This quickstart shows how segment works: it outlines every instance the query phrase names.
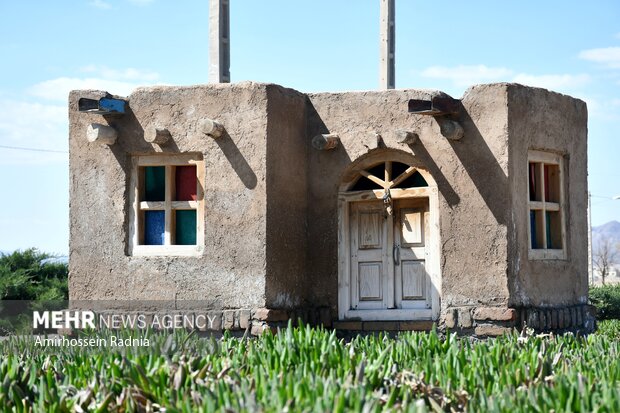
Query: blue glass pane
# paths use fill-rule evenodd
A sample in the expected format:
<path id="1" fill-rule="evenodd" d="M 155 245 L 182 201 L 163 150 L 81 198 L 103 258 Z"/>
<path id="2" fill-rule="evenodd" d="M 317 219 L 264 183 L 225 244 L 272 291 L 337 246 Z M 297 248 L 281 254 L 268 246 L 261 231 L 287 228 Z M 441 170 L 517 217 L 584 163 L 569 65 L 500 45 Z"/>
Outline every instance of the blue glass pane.
<path id="1" fill-rule="evenodd" d="M 164 245 L 165 221 L 165 211 L 145 211 L 144 228 L 144 245 Z"/>

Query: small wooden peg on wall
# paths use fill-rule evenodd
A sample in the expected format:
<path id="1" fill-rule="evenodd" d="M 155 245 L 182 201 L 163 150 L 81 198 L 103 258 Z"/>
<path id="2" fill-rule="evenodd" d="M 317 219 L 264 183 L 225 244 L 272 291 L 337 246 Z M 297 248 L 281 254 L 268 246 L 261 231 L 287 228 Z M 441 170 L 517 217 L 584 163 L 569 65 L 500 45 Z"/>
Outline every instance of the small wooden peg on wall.
<path id="1" fill-rule="evenodd" d="M 114 144 L 117 138 L 117 131 L 113 127 L 96 123 L 88 125 L 87 132 L 87 140 L 92 143 L 96 142 L 105 144 L 110 145 Z"/>
<path id="2" fill-rule="evenodd" d="M 439 124 L 441 134 L 448 139 L 453 140 L 459 140 L 464 136 L 464 131 L 461 125 L 456 121 L 448 119 L 440 118 L 436 118 Z"/>
<path id="3" fill-rule="evenodd" d="M 402 130 L 398 130 L 396 131 L 397 141 L 398 143 L 404 145 L 411 145 L 416 143 L 419 138 L 418 134 L 415 133 L 410 131 Z"/>
<path id="4" fill-rule="evenodd" d="M 336 134 L 321 134 L 315 136 L 312 140 L 312 145 L 315 149 L 320 150 L 331 150 L 337 147 L 340 142 L 340 137 Z"/>
<path id="5" fill-rule="evenodd" d="M 224 126 L 215 120 L 210 119 L 208 118 L 204 118 L 199 121 L 198 129 L 207 135 L 215 139 L 219 138 L 224 134 L 225 130 Z"/>
<path id="6" fill-rule="evenodd" d="M 168 129 L 164 128 L 150 127 L 145 131 L 144 138 L 147 142 L 156 144 L 161 145 L 168 143 L 171 139 L 171 135 Z"/>

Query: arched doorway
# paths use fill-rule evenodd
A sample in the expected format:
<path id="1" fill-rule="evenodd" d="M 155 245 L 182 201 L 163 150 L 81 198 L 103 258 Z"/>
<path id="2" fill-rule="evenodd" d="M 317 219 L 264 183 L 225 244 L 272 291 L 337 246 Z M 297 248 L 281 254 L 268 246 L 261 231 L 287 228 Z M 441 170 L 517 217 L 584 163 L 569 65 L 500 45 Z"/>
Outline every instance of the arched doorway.
<path id="1" fill-rule="evenodd" d="M 409 154 L 394 151 L 374 154 L 354 163 L 345 174 L 339 192 L 339 319 L 386 320 L 424 320 L 437 319 L 439 315 L 440 273 L 439 268 L 438 191 L 432 176 L 424 169 L 415 165 L 415 159 Z"/>

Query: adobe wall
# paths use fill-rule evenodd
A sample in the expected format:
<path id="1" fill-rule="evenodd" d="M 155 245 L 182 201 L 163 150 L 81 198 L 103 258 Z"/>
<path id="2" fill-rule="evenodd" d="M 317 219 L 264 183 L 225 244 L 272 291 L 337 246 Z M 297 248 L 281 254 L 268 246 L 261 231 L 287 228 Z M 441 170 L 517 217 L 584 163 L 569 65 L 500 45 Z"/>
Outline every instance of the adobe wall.
<path id="1" fill-rule="evenodd" d="M 510 306 L 553 308 L 587 303 L 588 287 L 588 262 L 587 239 L 588 235 L 587 212 L 587 109 L 584 101 L 543 89 L 526 87 L 509 83 L 508 89 L 510 152 L 511 192 L 517 195 L 512 200 L 513 217 L 514 221 L 510 239 Z M 539 149 L 564 155 L 564 187 L 566 244 L 567 258 L 563 260 L 528 260 L 528 228 L 529 224 L 528 203 L 528 175 L 527 166 L 529 149 Z"/>
<path id="2" fill-rule="evenodd" d="M 313 281 L 312 302 L 336 308 L 338 291 L 337 220 L 337 192 L 343 175 L 352 162 L 371 151 L 393 149 L 413 154 L 417 165 L 426 168 L 437 181 L 439 192 L 439 214 L 441 257 L 441 308 L 476 305 L 505 306 L 509 300 L 507 277 L 508 249 L 507 228 L 510 218 L 511 197 L 508 184 L 508 131 L 507 93 L 505 85 L 487 85 L 470 90 L 463 100 L 463 109 L 460 119 L 466 133 L 460 141 L 450 141 L 441 135 L 437 121 L 433 117 L 407 113 L 408 99 L 427 99 L 440 92 L 413 90 L 309 94 L 308 137 L 323 133 L 337 133 L 341 141 L 339 148 L 329 151 L 310 150 L 309 155 L 308 234 L 311 247 L 308 251 L 308 278 Z M 395 132 L 400 129 L 416 132 L 420 141 L 410 146 L 397 143 Z M 377 149 L 376 132 L 381 135 L 386 149 Z"/>
<path id="3" fill-rule="evenodd" d="M 268 118 L 267 131 L 266 166 L 267 210 L 266 223 L 267 227 L 266 276 L 266 308 L 289 309 L 308 305 L 307 292 L 311 284 L 306 276 L 307 266 L 306 258 L 308 246 L 307 228 L 308 224 L 307 181 L 309 144 L 306 134 L 305 108 L 307 99 L 305 95 L 293 90 L 274 85 L 267 85 L 268 102 L 267 107 Z"/>
<path id="4" fill-rule="evenodd" d="M 267 214 L 266 188 L 268 179 L 266 160 L 268 118 L 266 85 L 247 82 L 233 85 L 210 85 L 186 87 L 157 87 L 136 89 L 128 98 L 128 113 L 123 116 L 106 118 L 78 112 L 77 103 L 80 97 L 101 97 L 103 93 L 92 91 L 75 91 L 70 94 L 69 118 L 70 122 L 70 299 L 75 300 L 200 300 L 202 307 L 211 309 L 234 308 L 257 308 L 265 306 L 266 236 Z M 129 203 L 128 198 L 131 155 L 161 152 L 203 152 L 206 169 L 205 208 L 205 248 L 203 257 L 140 257 L 127 255 Z M 90 123 L 108 123 L 119 131 L 117 142 L 111 146 L 87 142 L 86 129 Z M 197 131 L 197 121 L 204 117 L 218 119 L 226 128 L 228 134 L 215 140 Z M 169 128 L 173 143 L 163 147 L 143 140 L 144 129 L 152 125 Z"/>

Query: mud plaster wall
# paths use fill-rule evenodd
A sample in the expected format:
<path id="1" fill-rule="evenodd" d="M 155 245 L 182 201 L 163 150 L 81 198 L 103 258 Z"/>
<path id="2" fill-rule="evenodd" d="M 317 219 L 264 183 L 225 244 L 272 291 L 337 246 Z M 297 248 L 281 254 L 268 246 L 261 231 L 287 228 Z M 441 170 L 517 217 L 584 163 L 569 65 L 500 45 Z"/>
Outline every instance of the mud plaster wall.
<path id="1" fill-rule="evenodd" d="M 70 298 L 76 300 L 84 299 L 155 300 L 201 300 L 204 309 L 261 307 L 265 305 L 266 231 L 266 173 L 267 97 L 266 86 L 252 83 L 185 87 L 161 87 L 138 89 L 129 96 L 129 113 L 121 117 L 105 119 L 101 116 L 78 113 L 77 102 L 80 97 L 89 97 L 89 91 L 72 92 L 70 96 Z M 128 201 L 128 184 L 131 155 L 153 153 L 163 150 L 157 145 L 147 143 L 143 138 L 143 129 L 154 124 L 169 129 L 174 142 L 164 148 L 164 152 L 203 152 L 206 167 L 205 208 L 205 248 L 203 257 L 127 257 Z M 87 143 L 86 127 L 93 122 L 113 125 L 119 132 L 117 143 L 111 146 Z M 226 125 L 228 134 L 216 140 L 197 132 L 196 123 L 202 117 L 216 118 Z"/>
<path id="2" fill-rule="evenodd" d="M 511 306 L 554 306 L 586 303 L 588 290 L 587 273 L 587 109 L 584 101 L 542 89 L 526 88 L 519 85 L 508 85 L 511 153 L 511 166 L 514 219 L 514 235 L 511 239 L 510 269 Z M 527 207 L 528 182 L 527 161 L 528 149 L 548 150 L 564 155 L 564 195 L 566 211 L 565 223 L 567 260 L 528 260 L 528 235 L 529 215 Z"/>
<path id="3" fill-rule="evenodd" d="M 305 131 L 306 124 L 305 119 L 306 96 L 296 91 L 268 84 L 267 171 L 267 241 L 266 306 L 270 308 L 291 308 L 302 305 L 307 305 L 306 298 L 309 285 L 306 275 L 307 225 L 307 163 L 309 146 Z"/>
<path id="4" fill-rule="evenodd" d="M 372 151 L 394 149 L 413 154 L 416 165 L 426 168 L 436 180 L 439 190 L 439 216 L 441 249 L 442 307 L 480 303 L 489 304 L 504 304 L 508 302 L 507 269 L 507 234 L 506 225 L 510 216 L 510 195 L 508 189 L 507 105 L 505 85 L 491 85 L 470 89 L 464 98 L 461 120 L 466 134 L 459 142 L 449 141 L 441 135 L 437 121 L 431 117 L 407 113 L 407 103 L 410 98 L 427 99 L 438 92 L 414 90 L 372 92 L 309 94 L 310 102 L 308 117 L 308 136 L 330 132 L 340 135 L 341 146 L 329 152 L 310 150 L 309 157 L 308 231 L 310 243 L 308 251 L 308 278 L 312 280 L 311 299 L 315 304 L 336 306 L 338 289 L 337 264 L 337 193 L 342 176 L 353 161 Z M 419 134 L 420 140 L 411 146 L 398 144 L 394 132 L 399 129 L 409 130 Z M 376 132 L 382 136 L 385 148 L 376 149 Z"/>

